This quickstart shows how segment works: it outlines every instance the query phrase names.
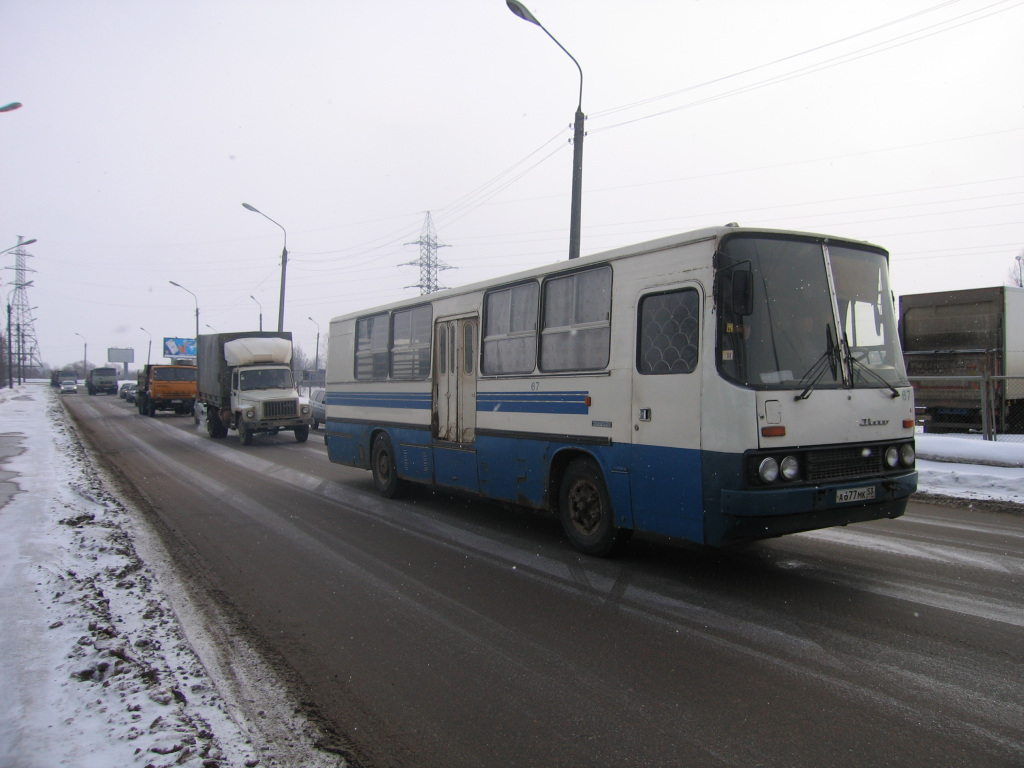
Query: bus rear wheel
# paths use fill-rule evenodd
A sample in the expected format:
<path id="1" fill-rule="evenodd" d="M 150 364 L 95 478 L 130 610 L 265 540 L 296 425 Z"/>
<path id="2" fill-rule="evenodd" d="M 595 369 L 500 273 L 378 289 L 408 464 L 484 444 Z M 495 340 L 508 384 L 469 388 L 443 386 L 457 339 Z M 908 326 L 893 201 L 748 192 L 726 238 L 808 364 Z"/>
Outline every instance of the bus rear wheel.
<path id="1" fill-rule="evenodd" d="M 374 440 L 371 457 L 371 468 L 375 489 L 386 498 L 393 498 L 401 492 L 401 482 L 398 475 L 390 439 L 386 433 L 379 433 Z"/>
<path id="2" fill-rule="evenodd" d="M 559 499 L 559 513 L 564 532 L 574 547 L 585 554 L 601 557 L 618 552 L 629 538 L 632 531 L 618 527 L 615 523 L 613 510 L 602 474 L 596 462 L 589 458 L 578 458 L 569 464 L 562 481 Z"/>

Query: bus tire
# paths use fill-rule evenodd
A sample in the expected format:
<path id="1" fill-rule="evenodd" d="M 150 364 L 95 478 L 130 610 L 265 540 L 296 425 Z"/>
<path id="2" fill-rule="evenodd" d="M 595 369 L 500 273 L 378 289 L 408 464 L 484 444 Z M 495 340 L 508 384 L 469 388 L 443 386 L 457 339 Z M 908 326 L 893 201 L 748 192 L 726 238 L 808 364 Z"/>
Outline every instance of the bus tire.
<path id="1" fill-rule="evenodd" d="M 632 531 L 616 526 L 609 495 L 599 467 L 593 459 L 584 457 L 573 460 L 567 468 L 562 481 L 559 498 L 559 512 L 564 532 L 574 548 L 586 554 L 601 557 L 616 553 L 625 543 Z"/>
<path id="2" fill-rule="evenodd" d="M 386 498 L 393 498 L 400 494 L 401 488 L 401 482 L 398 476 L 394 455 L 390 439 L 387 434 L 382 432 L 377 435 L 373 443 L 371 457 L 371 468 L 375 489 Z"/>

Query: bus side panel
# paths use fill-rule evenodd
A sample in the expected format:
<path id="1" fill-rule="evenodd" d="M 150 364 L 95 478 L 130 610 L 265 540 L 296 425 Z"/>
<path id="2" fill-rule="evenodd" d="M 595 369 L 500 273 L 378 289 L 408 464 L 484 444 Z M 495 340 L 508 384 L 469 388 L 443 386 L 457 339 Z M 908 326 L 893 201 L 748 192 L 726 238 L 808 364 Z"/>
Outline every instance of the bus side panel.
<path id="1" fill-rule="evenodd" d="M 700 543 L 704 541 L 704 523 L 701 472 L 702 463 L 700 450 L 634 444 L 632 448 L 633 456 L 633 471 L 637 476 L 637 485 L 645 489 L 643 497 L 634 502 L 635 529 L 682 538 Z"/>
<path id="2" fill-rule="evenodd" d="M 331 462 L 363 469 L 370 469 L 370 452 L 368 448 L 369 434 L 366 425 L 334 421 L 325 425 L 326 434 L 325 439 L 328 450 L 328 457 Z"/>
<path id="3" fill-rule="evenodd" d="M 372 441 L 375 433 L 382 431 L 388 435 L 393 448 L 397 472 L 401 479 L 430 484 L 434 479 L 434 470 L 431 452 L 429 429 L 401 427 L 387 427 L 366 423 L 332 421 L 327 426 L 328 459 L 332 462 L 363 469 L 371 469 Z"/>
<path id="4" fill-rule="evenodd" d="M 439 486 L 474 493 L 479 491 L 477 459 L 477 452 L 471 448 L 435 442 L 433 448 L 432 455 L 434 463 L 434 482 Z M 405 475 L 400 468 L 400 475 Z"/>
<path id="5" fill-rule="evenodd" d="M 588 455 L 596 460 L 602 471 L 618 526 L 632 529 L 633 523 L 630 496 L 629 474 L 626 470 L 630 449 L 629 444 L 595 445 L 583 446 L 575 443 L 503 436 L 478 435 L 477 444 L 479 467 L 480 493 L 485 497 L 539 509 L 552 507 L 557 503 L 559 488 L 551 486 L 551 466 L 567 451 L 575 455 Z"/>

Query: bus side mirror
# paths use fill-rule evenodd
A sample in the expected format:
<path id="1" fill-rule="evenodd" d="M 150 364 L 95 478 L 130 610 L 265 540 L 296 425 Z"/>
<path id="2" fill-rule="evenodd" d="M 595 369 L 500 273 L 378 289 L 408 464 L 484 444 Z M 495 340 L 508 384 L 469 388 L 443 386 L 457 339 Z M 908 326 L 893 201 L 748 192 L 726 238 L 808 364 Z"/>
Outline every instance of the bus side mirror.
<path id="1" fill-rule="evenodd" d="M 748 271 L 734 271 L 731 277 L 731 301 L 733 313 L 739 316 L 747 316 L 752 314 L 753 308 L 752 283 L 752 274 Z"/>

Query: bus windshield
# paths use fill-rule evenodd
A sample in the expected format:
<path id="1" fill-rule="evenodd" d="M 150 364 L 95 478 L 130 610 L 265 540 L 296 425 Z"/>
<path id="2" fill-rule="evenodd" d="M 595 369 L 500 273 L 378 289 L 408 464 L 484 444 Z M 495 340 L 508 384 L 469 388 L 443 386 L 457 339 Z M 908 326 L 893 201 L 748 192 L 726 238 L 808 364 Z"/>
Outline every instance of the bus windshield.
<path id="1" fill-rule="evenodd" d="M 736 383 L 756 389 L 811 389 L 907 386 L 888 281 L 886 253 L 866 246 L 806 239 L 739 234 L 725 240 L 717 256 L 719 298 L 717 357 L 719 373 Z"/>

